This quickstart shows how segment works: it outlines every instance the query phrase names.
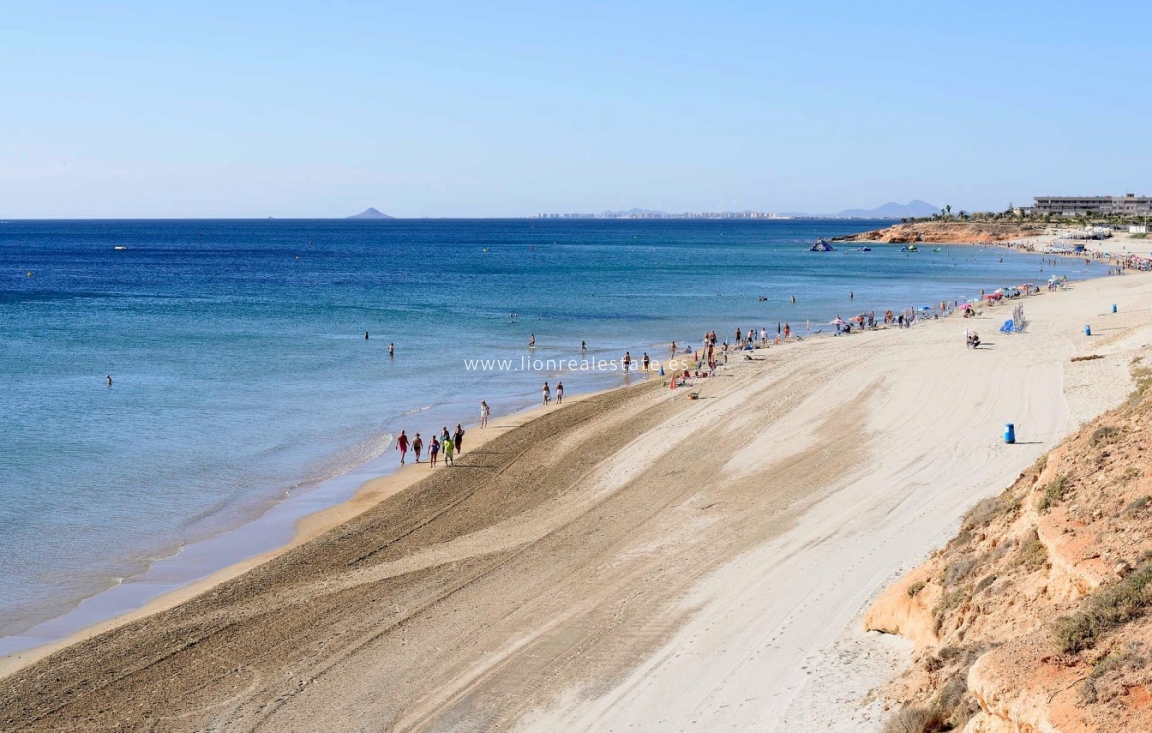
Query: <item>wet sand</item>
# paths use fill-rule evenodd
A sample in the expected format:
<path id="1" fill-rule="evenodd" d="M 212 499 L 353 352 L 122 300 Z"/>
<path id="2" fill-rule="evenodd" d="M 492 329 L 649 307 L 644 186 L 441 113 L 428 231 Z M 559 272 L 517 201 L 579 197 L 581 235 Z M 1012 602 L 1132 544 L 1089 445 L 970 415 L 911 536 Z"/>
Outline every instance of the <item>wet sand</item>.
<path id="1" fill-rule="evenodd" d="M 306 541 L 174 606 L 62 649 L 6 678 L 0 692 L 0 721 L 5 729 L 304 730 L 613 730 L 878 728 L 878 712 L 861 698 L 901 660 L 901 648 L 856 630 L 858 614 L 891 577 L 917 562 L 950 531 L 968 505 L 997 491 L 1071 429 L 1127 394 L 1129 354 L 1152 341 L 1152 279 L 1136 274 L 1075 284 L 1071 291 L 1023 300 L 1031 325 L 1025 334 L 1001 336 L 995 332 L 1011 308 L 995 307 L 976 320 L 945 319 L 906 330 L 872 332 L 773 347 L 692 388 L 701 398 L 662 388 L 659 380 L 574 401 L 468 451 L 455 468 L 378 490 L 314 523 Z M 988 347 L 964 349 L 963 328 L 979 329 Z M 1020 443 L 1009 447 L 998 438 L 1004 422 L 1016 422 Z M 1071 355 L 1105 353 L 1106 359 L 1070 363 Z M 1097 336 L 1082 336 L 1086 318 Z"/>

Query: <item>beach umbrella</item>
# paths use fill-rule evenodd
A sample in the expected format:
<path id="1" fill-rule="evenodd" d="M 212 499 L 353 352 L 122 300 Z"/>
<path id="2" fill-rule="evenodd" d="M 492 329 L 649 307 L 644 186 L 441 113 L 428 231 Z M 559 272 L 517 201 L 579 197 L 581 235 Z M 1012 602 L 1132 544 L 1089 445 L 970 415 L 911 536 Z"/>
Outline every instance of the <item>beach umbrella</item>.
<path id="1" fill-rule="evenodd" d="M 959 310 L 968 310 L 972 308 L 973 306 L 969 303 L 966 302 L 961 304 L 956 308 Z"/>
<path id="2" fill-rule="evenodd" d="M 838 317 L 830 321 L 830 325 L 847 325 L 847 322 L 842 319 Z"/>

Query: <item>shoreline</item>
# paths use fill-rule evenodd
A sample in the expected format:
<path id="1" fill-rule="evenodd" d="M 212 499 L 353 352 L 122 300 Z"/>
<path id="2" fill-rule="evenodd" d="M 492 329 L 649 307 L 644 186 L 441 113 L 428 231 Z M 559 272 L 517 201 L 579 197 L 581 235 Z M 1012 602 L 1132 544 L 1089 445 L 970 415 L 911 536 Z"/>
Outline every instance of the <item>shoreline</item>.
<path id="1" fill-rule="evenodd" d="M 415 471 L 407 471 L 413 478 L 407 481 L 396 480 L 396 485 L 389 487 L 387 477 L 374 485 L 372 481 L 362 487 L 352 501 L 334 507 L 301 523 L 298 527 L 298 536 L 290 547 L 283 548 L 276 553 L 266 557 L 254 558 L 246 564 L 229 568 L 226 574 L 222 573 L 165 597 L 167 601 L 164 605 L 169 608 L 229 579 L 235 579 L 245 571 L 254 567 L 266 566 L 262 572 L 267 575 L 272 560 L 287 554 L 292 547 L 298 549 L 302 544 L 322 539 L 325 530 L 372 509 L 378 509 L 389 497 L 396 498 L 422 477 Z M 896 348 L 896 342 L 902 345 L 907 342 L 913 347 L 921 337 L 918 329 L 916 333 L 894 330 L 895 338 L 880 337 L 878 333 L 869 332 L 849 338 L 846 342 L 841 339 L 813 339 L 807 343 L 815 347 L 796 351 L 796 344 L 787 344 L 782 350 L 775 348 L 758 352 L 769 363 L 736 361 L 737 369 L 723 375 L 725 379 L 704 380 L 702 386 L 705 390 L 724 389 L 731 378 L 739 382 L 770 371 L 777 366 L 784 368 L 791 361 L 810 361 L 816 352 L 841 353 L 847 349 L 849 353 L 855 350 L 858 340 L 885 345 L 888 350 Z M 612 393 L 625 392 L 630 390 L 611 390 L 606 393 L 569 398 L 572 405 L 591 400 L 603 399 L 604 394 L 610 395 L 606 402 L 628 402 L 627 396 L 612 397 Z M 636 386 L 631 390 L 637 394 L 633 402 L 645 402 L 640 397 L 663 404 L 667 402 L 658 391 L 644 390 Z M 108 623 L 109 628 L 155 613 L 160 608 L 147 607 L 127 616 Z M 1110 281 L 1123 284 L 1127 281 L 1138 279 L 1133 277 L 1111 278 L 1099 277 L 1091 280 L 1077 281 L 1077 286 L 1103 281 L 1099 286 L 1089 285 L 1091 289 L 1101 288 Z M 525 426 L 536 421 L 542 411 L 538 409 L 519 414 L 515 420 L 517 426 Z M 930 321 L 927 325 L 929 334 L 961 325 L 960 321 L 944 324 L 936 324 Z M 470 440 L 467 456 L 483 447 L 474 440 Z M 39 657 L 66 645 L 64 641 L 49 649 L 39 649 Z M 1051 299 L 1045 297 L 1042 301 L 1062 302 L 1065 298 L 1062 293 Z M 705 409 L 711 404 L 707 399 L 699 405 L 693 404 L 694 408 Z M 516 431 L 508 429 L 502 436 L 489 435 L 489 439 L 507 436 Z M 105 628 L 90 629 L 86 639 Z M 559 415 L 562 411 L 550 410 L 544 417 Z M 680 399 L 675 406 L 682 410 L 687 403 Z M 514 426 L 502 424 L 511 421 L 503 419 L 496 422 L 509 429 Z M 996 323 L 997 319 L 993 317 L 981 320 L 989 324 Z M 13 669 L 5 668 L 0 674 L 8 675 Z M 551 417 L 542 422 L 553 422 L 561 418 Z M 744 394 L 737 391 L 736 399 L 744 399 Z M 603 419 L 615 419 L 619 416 L 605 415 Z M 476 428 L 469 432 L 469 436 L 477 436 Z M 29 657 L 21 662 L 26 664 L 32 661 Z M 1055 305 L 1048 309 L 1063 310 Z M 398 477 L 405 472 L 400 470 L 394 477 Z M 539 429 L 541 425 L 537 424 L 532 429 Z M 997 358 L 994 353 L 989 359 Z M 825 491 L 833 490 L 830 485 Z M 787 356 L 780 357 L 781 352 Z"/>
<path id="2" fill-rule="evenodd" d="M 83 599 L 63 614 L 49 618 L 10 638 L 21 638 L 43 626 L 52 626 L 80 611 L 85 604 L 102 599 L 107 594 L 135 583 L 162 563 L 174 560 L 191 548 L 211 549 L 227 536 L 242 532 L 263 521 L 272 512 L 293 504 L 288 538 L 270 549 L 255 552 L 168 590 L 149 590 L 148 585 L 164 587 L 164 581 L 147 581 L 135 596 L 144 600 L 109 616 L 76 625 L 59 638 L 0 655 L 0 678 L 7 676 L 59 650 L 125 624 L 169 609 L 294 549 L 356 517 L 384 500 L 405 490 L 429 475 L 417 472 L 428 467 L 427 458 L 419 464 L 409 463 L 358 481 L 350 496 L 335 503 L 326 503 L 318 509 L 308 509 L 322 485 L 358 475 L 380 456 L 321 483 L 309 491 L 273 502 L 261 515 L 238 526 L 183 547 L 176 553 L 153 563 L 141 574 Z M 479 449 L 503 433 L 519 428 L 553 409 L 537 405 L 490 418 L 488 428 L 481 429 L 477 423 L 466 428 L 468 452 Z M 589 399 L 604 393 L 638 386 L 634 384 L 621 384 L 605 389 L 565 395 L 565 405 Z M 383 455 L 391 455 L 396 444 L 393 439 Z"/>
<path id="3" fill-rule="evenodd" d="M 176 553 L 152 562 L 143 572 L 85 598 L 58 615 L 39 621 L 27 630 L 7 637 L 10 642 L 42 636 L 48 640 L 26 644 L 0 656 L 0 676 L 7 675 L 69 644 L 175 605 L 280 555 L 352 517 L 415 482 L 418 478 L 395 479 L 396 489 L 378 488 L 379 484 L 403 472 L 395 470 L 358 479 L 353 489 L 339 492 L 342 498 L 318 500 L 327 485 L 347 482 L 349 478 L 372 472 L 365 469 L 391 453 L 392 443 L 384 454 L 314 486 L 310 490 L 273 501 L 259 516 L 224 531 L 180 548 Z M 217 566 L 196 577 L 176 579 L 162 571 L 172 565 L 197 567 L 210 564 Z M 514 426 L 524 425 L 539 414 L 540 408 L 528 407 L 500 419 L 505 422 L 515 415 Z M 248 538 L 237 539 L 249 529 L 267 524 L 272 535 L 263 535 L 254 543 Z M 222 547 L 239 558 L 225 561 L 204 560 L 207 554 Z M 827 325 L 818 324 L 804 339 L 830 335 Z M 569 393 L 570 402 L 600 394 L 604 389 L 586 393 Z M 468 428 L 470 446 L 479 433 L 475 424 Z M 621 389 L 630 386 L 624 383 L 607 389 Z M 288 514 L 287 518 L 273 518 L 273 514 Z M 345 505 L 356 509 L 340 510 Z"/>
<path id="4" fill-rule="evenodd" d="M 378 456 L 303 493 L 276 501 L 257 517 L 223 532 L 183 547 L 175 554 L 152 563 L 143 573 L 83 599 L 64 613 L 39 622 L 24 632 L 12 635 L 9 639 L 34 637 L 37 629 L 63 627 L 64 631 L 56 638 L 26 646 L 0 656 L 0 677 L 11 674 L 60 649 L 108 630 L 170 608 L 284 554 L 366 511 L 385 499 L 407 489 L 423 477 L 401 467 L 360 480 L 350 494 L 334 503 L 323 503 L 318 509 L 308 508 L 316 503 L 316 492 L 326 484 L 344 481 L 359 474 L 383 456 Z M 253 549 L 250 543 L 238 550 L 242 556 L 189 581 L 146 580 L 157 566 L 171 561 L 182 562 L 186 553 L 203 553 L 263 522 L 273 513 L 285 511 L 290 516 L 272 527 L 284 538 L 285 521 L 289 522 L 286 538 L 279 541 L 264 536 L 262 544 L 275 543 L 270 549 Z M 506 431 L 522 426 L 548 411 L 537 406 L 512 412 L 496 420 Z M 482 433 L 476 425 L 468 427 L 469 449 L 478 448 L 496 436 Z M 625 383 L 605 389 L 568 395 L 571 403 L 635 385 Z M 128 599 L 115 604 L 112 612 L 98 609 L 100 603 L 107 603 L 109 594 L 126 594 Z M 805 336 L 805 342 L 818 336 L 831 336 L 823 324 L 819 329 Z M 1012 246 L 1006 242 L 993 243 L 970 243 L 974 246 Z M 94 603 L 98 608 L 87 615 L 94 620 L 85 620 L 85 611 Z M 763 359 L 763 349 L 755 349 L 756 359 Z M 390 455 L 394 442 L 390 444 L 384 455 Z M 737 359 L 744 352 L 732 351 Z M 476 444 L 477 436 L 483 436 L 483 442 Z"/>

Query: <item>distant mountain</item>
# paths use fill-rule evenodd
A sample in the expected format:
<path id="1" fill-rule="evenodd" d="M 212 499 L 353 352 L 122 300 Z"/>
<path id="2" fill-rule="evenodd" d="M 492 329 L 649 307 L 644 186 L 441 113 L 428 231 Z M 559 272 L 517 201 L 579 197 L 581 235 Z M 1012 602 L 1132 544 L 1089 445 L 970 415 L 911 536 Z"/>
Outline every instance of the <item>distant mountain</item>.
<path id="1" fill-rule="evenodd" d="M 600 217 L 610 218 L 614 217 L 618 218 L 643 216 L 658 217 L 665 217 L 669 215 L 666 212 L 636 208 L 625 211 L 606 211 L 601 214 Z"/>
<path id="2" fill-rule="evenodd" d="M 873 209 L 853 209 L 842 211 L 835 216 L 842 218 L 889 218 L 896 219 L 908 217 L 924 217 L 929 216 L 940 211 L 939 207 L 920 200 L 914 200 L 906 204 L 901 204 L 890 202 Z"/>
<path id="3" fill-rule="evenodd" d="M 386 214 L 385 214 L 374 208 L 371 207 L 358 214 L 346 217 L 346 219 L 369 219 L 388 220 L 395 218 Z"/>

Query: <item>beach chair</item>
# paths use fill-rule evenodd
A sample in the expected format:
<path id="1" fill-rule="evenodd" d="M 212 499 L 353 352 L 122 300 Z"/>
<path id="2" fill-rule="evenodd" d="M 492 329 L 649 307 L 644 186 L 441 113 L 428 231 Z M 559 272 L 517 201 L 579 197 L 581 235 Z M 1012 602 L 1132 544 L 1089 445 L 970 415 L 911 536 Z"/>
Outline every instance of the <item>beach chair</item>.
<path id="1" fill-rule="evenodd" d="M 1000 327 L 999 332 L 1003 334 L 1010 334 L 1014 332 L 1014 320 L 1009 319 Z"/>

